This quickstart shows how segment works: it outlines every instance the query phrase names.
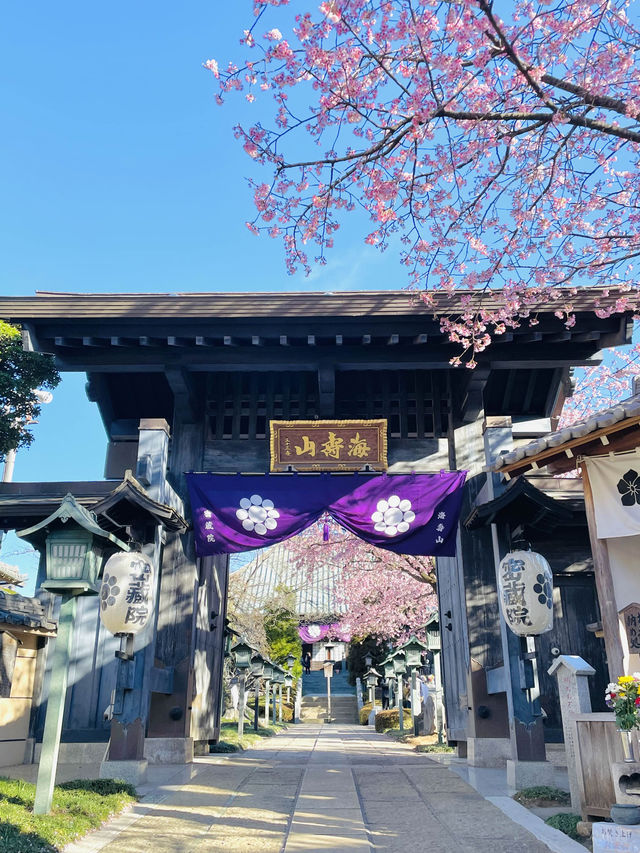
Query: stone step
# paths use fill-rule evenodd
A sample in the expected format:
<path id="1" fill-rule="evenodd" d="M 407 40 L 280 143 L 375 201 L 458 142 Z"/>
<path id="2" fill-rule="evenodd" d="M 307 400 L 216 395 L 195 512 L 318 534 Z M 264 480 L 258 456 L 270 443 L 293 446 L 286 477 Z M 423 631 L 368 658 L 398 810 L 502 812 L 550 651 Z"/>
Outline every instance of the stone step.
<path id="1" fill-rule="evenodd" d="M 331 714 L 332 722 L 349 724 L 357 722 L 357 704 L 355 696 L 342 695 L 332 696 L 331 707 Z M 301 720 L 308 722 L 325 722 L 327 709 L 327 696 L 303 696 L 301 710 Z"/>

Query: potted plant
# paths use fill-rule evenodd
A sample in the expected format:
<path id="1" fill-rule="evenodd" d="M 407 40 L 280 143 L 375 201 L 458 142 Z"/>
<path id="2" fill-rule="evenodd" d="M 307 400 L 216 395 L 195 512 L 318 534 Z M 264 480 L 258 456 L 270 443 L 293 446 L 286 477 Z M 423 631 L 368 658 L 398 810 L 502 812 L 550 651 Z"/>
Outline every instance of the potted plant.
<path id="1" fill-rule="evenodd" d="M 605 702 L 615 713 L 617 728 L 621 735 L 624 761 L 630 763 L 634 762 L 633 746 L 633 730 L 640 728 L 640 672 L 632 675 L 619 676 L 616 684 L 611 683 L 607 686 L 605 694 Z M 625 804 L 615 803 L 611 809 L 611 818 L 615 823 L 627 825 L 640 823 L 640 806 L 632 804 Z"/>
<path id="2" fill-rule="evenodd" d="M 616 684 L 610 683 L 607 687 L 605 694 L 605 703 L 615 712 L 617 729 L 621 734 L 625 762 L 634 762 L 632 735 L 634 729 L 640 728 L 640 672 L 632 675 L 620 676 Z"/>

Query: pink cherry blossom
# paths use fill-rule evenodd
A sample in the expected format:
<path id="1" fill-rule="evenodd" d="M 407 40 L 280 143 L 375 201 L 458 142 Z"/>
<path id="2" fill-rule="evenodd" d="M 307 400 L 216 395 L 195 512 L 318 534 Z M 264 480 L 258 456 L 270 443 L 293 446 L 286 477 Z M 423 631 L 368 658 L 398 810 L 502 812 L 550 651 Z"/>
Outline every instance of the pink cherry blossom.
<path id="1" fill-rule="evenodd" d="M 535 305 L 544 299 L 558 302 L 558 315 L 569 328 L 576 320 L 566 291 L 599 284 L 609 290 L 597 306 L 600 316 L 638 308 L 638 260 L 640 256 L 640 32 L 625 0 L 571 0 L 553 5 L 544 0 L 516 0 L 500 10 L 488 0 L 383 0 L 331 0 L 290 15 L 286 0 L 254 0 L 254 14 L 266 28 L 261 38 L 250 28 L 242 39 L 252 55 L 220 72 L 215 64 L 205 63 L 218 77 L 220 98 L 236 90 L 255 96 L 261 119 L 237 134 L 250 157 L 273 174 L 253 220 L 256 229 L 283 239 L 288 272 L 323 262 L 343 218 L 354 209 L 364 210 L 371 221 L 362 238 L 377 249 L 397 251 L 410 285 L 430 308 L 433 291 L 470 293 L 502 289 L 492 305 L 441 318 L 442 328 L 462 351 L 454 361 L 472 364 L 497 333 L 535 321 Z"/>

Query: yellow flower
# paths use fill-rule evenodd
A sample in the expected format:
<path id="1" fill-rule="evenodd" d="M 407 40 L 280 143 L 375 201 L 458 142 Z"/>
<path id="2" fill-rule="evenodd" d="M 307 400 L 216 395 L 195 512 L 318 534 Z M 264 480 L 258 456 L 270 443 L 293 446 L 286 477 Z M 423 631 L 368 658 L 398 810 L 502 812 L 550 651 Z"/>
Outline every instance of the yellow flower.
<path id="1" fill-rule="evenodd" d="M 630 684 L 634 682 L 634 680 L 633 676 L 620 676 L 618 679 L 618 683 L 622 685 L 626 684 Z"/>

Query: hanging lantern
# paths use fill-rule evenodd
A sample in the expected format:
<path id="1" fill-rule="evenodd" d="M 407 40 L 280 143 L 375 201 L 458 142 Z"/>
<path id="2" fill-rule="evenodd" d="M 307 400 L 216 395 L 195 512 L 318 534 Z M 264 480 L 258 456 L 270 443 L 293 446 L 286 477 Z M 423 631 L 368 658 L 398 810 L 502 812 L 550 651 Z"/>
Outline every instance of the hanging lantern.
<path id="1" fill-rule="evenodd" d="M 536 552 L 519 550 L 508 553 L 501 562 L 499 569 L 499 591 L 501 610 L 506 623 L 513 633 L 519 636 L 537 635 L 550 631 L 553 626 L 553 578 L 551 569 L 546 559 Z"/>
<path id="2" fill-rule="evenodd" d="M 153 567 L 150 561 L 140 552 L 118 552 L 110 557 L 105 564 L 99 596 L 101 621 L 107 630 L 114 635 L 129 634 L 137 634 L 145 627 L 153 611 Z"/>

